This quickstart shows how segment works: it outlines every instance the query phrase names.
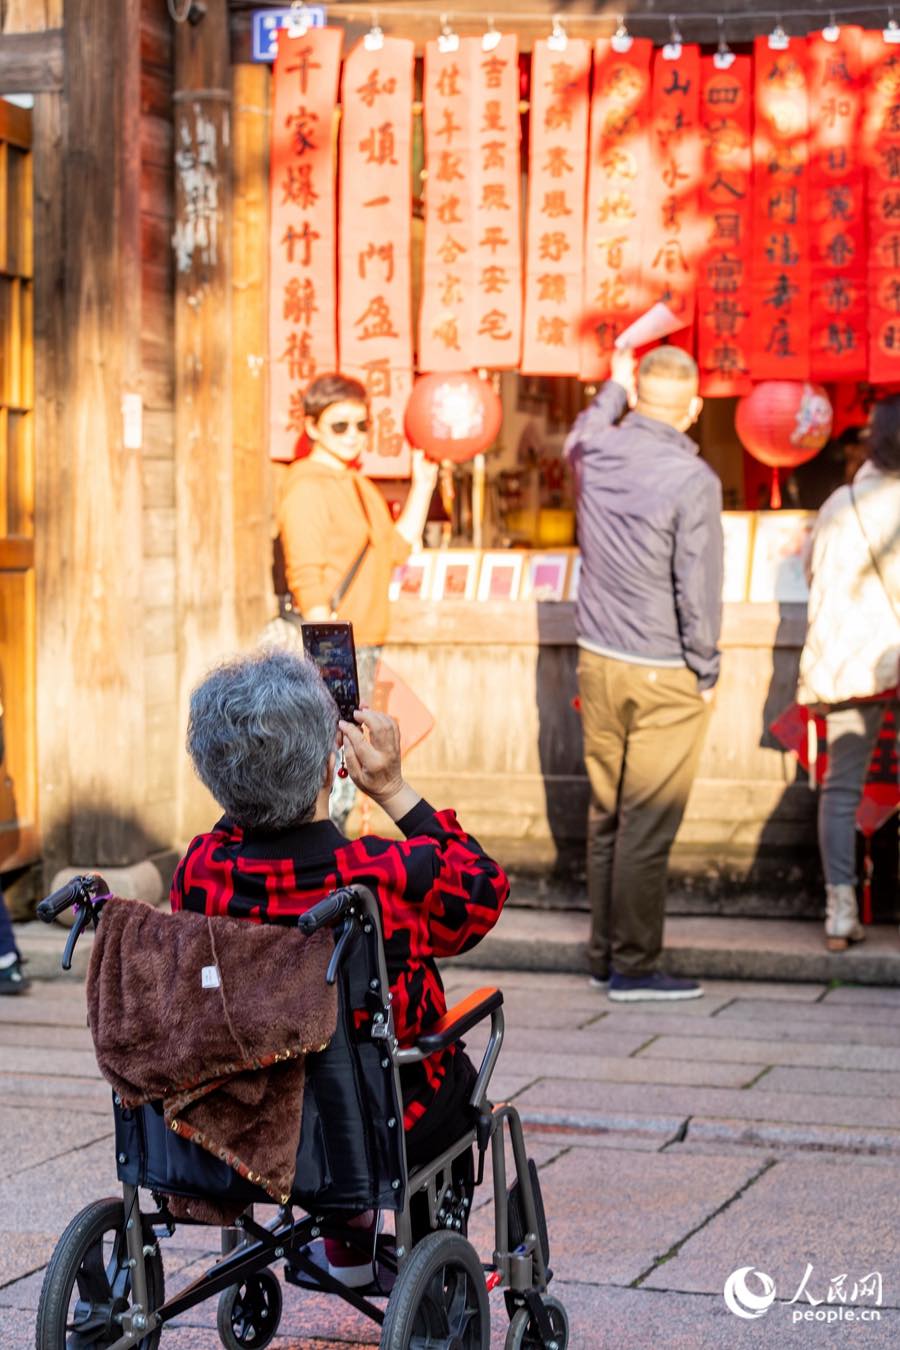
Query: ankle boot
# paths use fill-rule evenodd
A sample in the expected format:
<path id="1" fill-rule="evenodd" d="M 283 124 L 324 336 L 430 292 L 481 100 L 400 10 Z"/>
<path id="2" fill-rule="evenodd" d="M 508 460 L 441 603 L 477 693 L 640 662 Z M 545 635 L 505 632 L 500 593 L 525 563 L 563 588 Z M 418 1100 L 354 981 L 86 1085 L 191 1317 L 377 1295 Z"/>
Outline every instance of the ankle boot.
<path id="1" fill-rule="evenodd" d="M 826 888 L 826 918 L 825 923 L 826 945 L 829 951 L 845 951 L 850 942 L 864 941 L 865 933 L 859 921 L 855 889 L 851 884 L 828 884 Z"/>

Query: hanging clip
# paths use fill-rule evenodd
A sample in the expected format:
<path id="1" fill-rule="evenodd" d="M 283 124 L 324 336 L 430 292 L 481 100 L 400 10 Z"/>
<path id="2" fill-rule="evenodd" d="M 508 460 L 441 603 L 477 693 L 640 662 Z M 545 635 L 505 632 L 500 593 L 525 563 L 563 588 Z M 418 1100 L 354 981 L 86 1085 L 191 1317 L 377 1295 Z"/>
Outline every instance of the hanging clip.
<path id="1" fill-rule="evenodd" d="M 836 24 L 834 11 L 829 12 L 829 21 L 827 26 L 822 29 L 822 36 L 824 40 L 830 43 L 836 43 L 840 35 L 840 27 Z"/>
<path id="2" fill-rule="evenodd" d="M 551 33 L 547 40 L 548 49 L 557 52 L 565 51 L 568 43 L 568 37 L 559 15 L 555 15 L 553 19 Z"/>
<path id="3" fill-rule="evenodd" d="M 787 50 L 790 44 L 790 40 L 783 27 L 780 14 L 779 14 L 774 28 L 768 37 L 767 43 L 770 50 L 779 51 Z"/>
<path id="4" fill-rule="evenodd" d="M 374 52 L 382 50 L 384 45 L 384 34 L 379 22 L 378 11 L 373 11 L 371 27 L 364 37 L 363 42 L 365 51 Z"/>
<path id="5" fill-rule="evenodd" d="M 622 15 L 618 15 L 618 24 L 615 32 L 611 40 L 612 49 L 616 52 L 621 54 L 626 52 L 632 47 L 633 39 L 629 33 Z"/>
<path id="6" fill-rule="evenodd" d="M 683 39 L 674 16 L 669 16 L 670 30 L 670 41 L 663 46 L 662 53 L 663 59 L 669 61 L 677 61 L 681 57 L 683 45 Z"/>
<path id="7" fill-rule="evenodd" d="M 293 0 L 287 24 L 287 33 L 292 38 L 304 37 L 312 24 L 307 7 L 302 0 Z"/>
<path id="8" fill-rule="evenodd" d="M 891 5 L 888 9 L 889 20 L 887 26 L 883 31 L 883 39 L 885 43 L 892 45 L 900 44 L 900 28 L 894 18 L 893 9 Z"/>
<path id="9" fill-rule="evenodd" d="M 719 70 L 727 70 L 732 66 L 735 60 L 735 55 L 729 47 L 725 37 L 723 16 L 719 15 L 717 19 L 719 34 L 717 50 L 713 57 L 714 67 Z"/>
<path id="10" fill-rule="evenodd" d="M 445 55 L 459 51 L 460 40 L 458 35 L 451 27 L 448 15 L 444 14 L 441 18 L 441 32 L 438 38 L 438 50 Z"/>
<path id="11" fill-rule="evenodd" d="M 487 22 L 487 29 L 482 38 L 482 49 L 486 54 L 496 49 L 501 40 L 501 33 L 495 28 L 493 15 L 489 15 Z"/>

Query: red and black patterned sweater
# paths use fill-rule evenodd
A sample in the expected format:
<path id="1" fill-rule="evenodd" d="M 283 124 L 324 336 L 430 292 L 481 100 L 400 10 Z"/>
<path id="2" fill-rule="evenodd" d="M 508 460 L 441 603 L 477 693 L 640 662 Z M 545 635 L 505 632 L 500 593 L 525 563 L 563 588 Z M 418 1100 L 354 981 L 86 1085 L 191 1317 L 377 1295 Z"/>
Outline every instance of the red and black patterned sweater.
<path id="1" fill-rule="evenodd" d="M 278 923 L 299 915 L 337 887 L 357 883 L 367 884 L 379 898 L 396 1031 L 401 1047 L 408 1047 L 446 1011 L 445 993 L 435 960 L 472 949 L 497 921 L 510 889 L 505 873 L 460 826 L 453 810 L 436 811 L 423 799 L 398 824 L 406 838 L 400 842 L 372 835 L 349 842 L 330 821 L 311 822 L 277 834 L 245 830 L 223 817 L 211 832 L 195 837 L 175 873 L 170 894 L 171 908 Z M 403 1069 L 404 1123 L 408 1131 L 426 1112 L 446 1077 L 453 1048 Z"/>

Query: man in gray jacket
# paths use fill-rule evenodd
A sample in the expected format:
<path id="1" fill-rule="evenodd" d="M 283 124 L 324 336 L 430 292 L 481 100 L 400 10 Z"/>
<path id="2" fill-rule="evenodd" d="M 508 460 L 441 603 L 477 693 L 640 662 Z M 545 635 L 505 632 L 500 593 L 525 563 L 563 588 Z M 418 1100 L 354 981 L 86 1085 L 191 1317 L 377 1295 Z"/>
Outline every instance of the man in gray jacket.
<path id="1" fill-rule="evenodd" d="M 614 353 L 611 378 L 575 423 L 565 446 L 577 486 L 578 531 L 582 562 L 577 608 L 578 672 L 586 764 L 592 790 L 588 827 L 588 881 L 592 918 L 589 958 L 594 984 L 606 985 L 611 1000 L 684 999 L 703 994 L 697 982 L 671 978 L 657 969 L 662 946 L 668 857 L 689 796 L 718 675 L 723 561 L 720 481 L 699 457 L 697 445 L 685 434 L 700 413 L 697 364 L 679 347 L 662 346 L 643 357 L 635 385 L 634 358 L 628 351 Z"/>

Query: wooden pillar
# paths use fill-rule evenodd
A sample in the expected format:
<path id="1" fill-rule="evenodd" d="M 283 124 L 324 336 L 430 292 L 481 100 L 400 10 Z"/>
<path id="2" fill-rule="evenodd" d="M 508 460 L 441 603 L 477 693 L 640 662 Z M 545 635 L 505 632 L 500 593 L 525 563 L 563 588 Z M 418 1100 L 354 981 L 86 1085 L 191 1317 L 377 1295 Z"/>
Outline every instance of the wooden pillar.
<path id="1" fill-rule="evenodd" d="M 64 152 L 62 96 L 59 92 L 36 95 L 33 118 L 34 212 L 34 336 L 36 404 L 35 409 L 35 551 L 38 676 L 36 693 L 39 825 L 41 832 L 45 885 L 70 858 L 70 784 L 68 729 L 71 676 L 68 631 L 67 587 L 70 579 L 68 515 L 71 496 L 71 476 L 64 435 L 63 398 L 65 371 L 65 327 L 63 194 Z"/>
<path id="2" fill-rule="evenodd" d="M 273 514 L 273 472 L 266 445 L 268 211 L 270 91 L 271 76 L 267 66 L 242 64 L 233 69 L 234 108 L 233 205 L 234 216 L 233 337 L 233 425 L 234 467 L 235 551 L 236 638 L 242 646 L 252 645 L 272 612 L 271 537 Z"/>
<path id="3" fill-rule="evenodd" d="M 67 724 L 71 789 L 71 860 L 77 864 L 128 864 L 145 854 L 141 813 L 144 797 L 144 704 L 142 614 L 141 446 L 124 434 L 123 398 L 140 390 L 140 166 L 139 143 L 140 67 L 138 0 L 65 0 L 65 84 L 67 141 L 65 155 L 65 403 L 63 411 L 67 498 L 59 506 L 58 573 L 43 576 L 42 587 L 58 586 L 64 596 L 69 690 L 64 715 Z M 56 677 L 42 652 L 41 684 Z"/>
<path id="4" fill-rule="evenodd" d="M 233 464 L 231 410 L 231 84 L 227 0 L 207 0 L 205 15 L 198 24 L 179 24 L 176 33 L 175 123 L 175 345 L 176 593 L 180 721 L 186 723 L 189 689 L 211 664 L 232 653 L 235 643 Z M 181 838 L 210 825 L 211 802 L 183 759 L 179 779 L 177 822 Z"/>

